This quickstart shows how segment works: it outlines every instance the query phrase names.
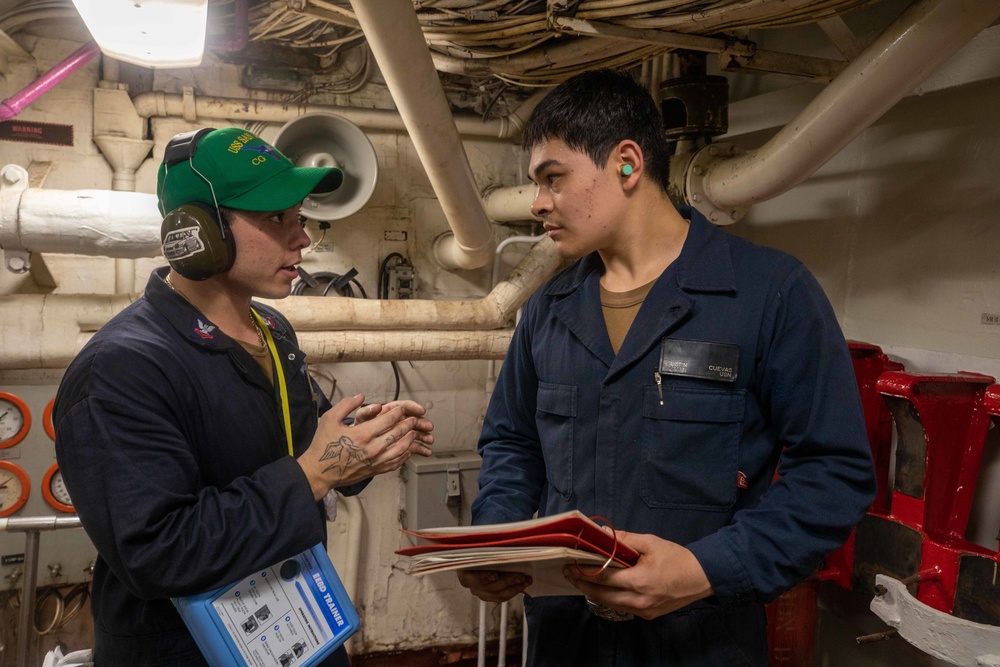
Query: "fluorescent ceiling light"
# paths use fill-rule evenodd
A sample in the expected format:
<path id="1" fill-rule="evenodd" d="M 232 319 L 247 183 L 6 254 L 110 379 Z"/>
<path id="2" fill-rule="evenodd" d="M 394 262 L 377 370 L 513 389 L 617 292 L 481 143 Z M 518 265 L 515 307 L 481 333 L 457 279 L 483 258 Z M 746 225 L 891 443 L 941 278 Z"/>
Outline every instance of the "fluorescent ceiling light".
<path id="1" fill-rule="evenodd" d="M 72 0 L 103 53 L 118 60 L 152 68 L 171 68 L 192 67 L 200 65 L 204 50 L 207 21 L 207 0 Z"/>

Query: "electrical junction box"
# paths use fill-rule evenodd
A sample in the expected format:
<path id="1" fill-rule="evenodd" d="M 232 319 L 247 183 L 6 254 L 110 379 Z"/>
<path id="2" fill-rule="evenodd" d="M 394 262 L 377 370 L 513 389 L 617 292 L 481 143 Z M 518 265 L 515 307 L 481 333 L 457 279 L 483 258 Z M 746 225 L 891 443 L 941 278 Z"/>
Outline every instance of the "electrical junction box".
<path id="1" fill-rule="evenodd" d="M 392 267 L 388 272 L 388 299 L 411 299 L 415 298 L 417 289 L 417 277 L 415 269 L 411 266 L 407 264 L 402 264 Z"/>
<path id="2" fill-rule="evenodd" d="M 400 522 L 405 529 L 414 530 L 450 526 L 466 526 L 471 524 L 471 505 L 478 492 L 478 476 L 481 465 L 481 458 L 476 452 L 469 450 L 436 453 L 429 457 L 410 457 L 402 469 L 405 486 L 404 506 L 400 514 Z"/>

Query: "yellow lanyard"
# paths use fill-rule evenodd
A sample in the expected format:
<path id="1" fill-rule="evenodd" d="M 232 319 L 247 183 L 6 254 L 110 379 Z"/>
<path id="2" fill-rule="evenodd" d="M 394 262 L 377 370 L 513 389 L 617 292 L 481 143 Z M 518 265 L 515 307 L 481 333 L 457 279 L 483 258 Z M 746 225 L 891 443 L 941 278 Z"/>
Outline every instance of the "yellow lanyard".
<path id="1" fill-rule="evenodd" d="M 290 456 L 294 456 L 291 424 L 286 382 L 281 361 L 278 354 L 270 329 L 262 318 L 252 307 L 250 310 L 264 336 L 274 362 L 282 408 L 288 452 Z"/>

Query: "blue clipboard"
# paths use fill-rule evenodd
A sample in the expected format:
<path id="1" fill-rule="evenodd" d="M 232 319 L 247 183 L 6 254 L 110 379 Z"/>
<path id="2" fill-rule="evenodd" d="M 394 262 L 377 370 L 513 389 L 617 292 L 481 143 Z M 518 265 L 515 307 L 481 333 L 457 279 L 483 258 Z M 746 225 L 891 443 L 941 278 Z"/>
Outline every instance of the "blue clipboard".
<path id="1" fill-rule="evenodd" d="M 338 648 L 359 629 L 360 619 L 323 546 L 318 544 L 296 556 L 259 571 L 233 584 L 205 593 L 172 600 L 206 659 L 212 667 L 309 667 L 321 661 Z"/>

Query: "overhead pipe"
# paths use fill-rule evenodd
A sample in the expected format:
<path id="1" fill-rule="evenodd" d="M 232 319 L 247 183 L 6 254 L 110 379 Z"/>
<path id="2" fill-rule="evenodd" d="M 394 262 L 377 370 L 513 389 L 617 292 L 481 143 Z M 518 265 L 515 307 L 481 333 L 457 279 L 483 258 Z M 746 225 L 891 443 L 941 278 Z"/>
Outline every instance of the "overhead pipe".
<path id="1" fill-rule="evenodd" d="M 30 252 L 49 252 L 118 258 L 157 257 L 161 251 L 158 224 L 160 218 L 154 194 L 95 190 L 60 190 L 29 188 L 11 193 L 20 197 L 7 199 L 3 186 L 8 178 L 17 182 L 27 182 L 27 171 L 17 165 L 6 165 L 0 173 L 0 243 L 7 234 Z M 281 308 L 303 330 L 358 327 L 360 323 L 379 323 L 380 328 L 402 327 L 408 323 L 425 328 L 455 329 L 460 322 L 467 328 L 496 328 L 502 326 L 527 296 L 555 271 L 560 261 L 550 240 L 538 244 L 506 278 L 495 286 L 488 296 L 476 301 L 382 300 L 325 299 L 319 302 L 309 297 L 291 297 L 281 301 Z"/>
<path id="2" fill-rule="evenodd" d="M 68 190 L 24 188 L 28 181 L 28 171 L 19 165 L 9 164 L 0 169 L 0 247 L 6 252 L 12 249 L 21 249 L 37 253 L 61 253 L 131 259 L 156 256 L 160 254 L 159 222 L 162 218 L 157 208 L 155 195 L 135 192 L 96 190 Z"/>
<path id="3" fill-rule="evenodd" d="M 513 327 L 486 331 L 349 331 L 305 332 L 298 335 L 300 346 L 308 356 L 311 363 L 377 361 L 456 360 L 503 360 L 513 336 Z"/>
<path id="4" fill-rule="evenodd" d="M 496 222 L 521 222 L 531 220 L 539 220 L 532 215 L 530 208 L 536 194 L 536 186 L 531 183 L 514 186 L 496 188 L 490 190 L 484 194 L 483 199 L 484 207 L 489 218 Z"/>
<path id="5" fill-rule="evenodd" d="M 3 167 L 0 188 L 0 248 L 9 251 L 24 249 L 35 252 L 52 252 L 118 258 L 156 257 L 160 252 L 159 217 L 155 195 L 98 190 L 63 190 L 27 188 L 28 176 L 23 167 L 11 164 Z M 296 118 L 302 113 L 319 109 L 320 105 L 290 107 L 286 104 L 217 98 L 200 98 L 194 108 L 198 116 L 249 121 L 277 121 Z M 147 141 L 119 138 L 102 149 L 114 166 L 116 176 L 113 187 L 127 190 L 134 188 L 132 165 L 147 152 Z M 151 92 L 134 99 L 139 116 L 182 114 L 186 97 Z M 400 117 L 394 112 L 373 110 L 346 110 L 335 107 L 323 107 L 363 126 L 402 129 Z M 490 217 L 500 222 L 530 219 L 529 206 L 517 206 L 517 202 L 504 202 L 506 189 L 500 187 L 486 197 Z M 533 95 L 495 127 L 512 137 L 520 133 L 528 116 L 545 94 L 543 90 Z M 515 190 L 532 190 L 533 186 L 516 186 Z M 104 137 L 94 137 L 102 145 Z"/>
<path id="6" fill-rule="evenodd" d="M 91 41 L 81 47 L 36 80 L 9 98 L 0 103 L 0 122 L 10 120 L 18 115 L 34 101 L 88 62 L 101 51 L 96 42 Z"/>
<path id="7" fill-rule="evenodd" d="M 113 135 L 100 135 L 94 134 L 93 139 L 113 169 L 112 189 L 116 191 L 135 192 L 135 175 L 136 171 L 149 154 L 153 146 L 153 141 Z M 136 274 L 135 259 L 115 258 L 115 292 L 120 293 L 127 293 L 135 290 Z"/>
<path id="8" fill-rule="evenodd" d="M 411 0 L 387 0 L 377 3 L 360 0 L 351 0 L 351 4 L 385 81 L 453 232 L 436 239 L 433 252 L 439 264 L 447 268 L 475 269 L 491 262 L 496 245 L 492 224 L 485 214 L 471 168 L 430 54 Z"/>
<path id="9" fill-rule="evenodd" d="M 510 273 L 485 298 L 475 301 L 382 300 L 295 296 L 267 303 L 277 306 L 297 330 L 300 345 L 312 362 L 333 362 L 403 360 L 502 359 L 512 336 L 514 315 L 530 294 L 554 272 L 560 261 L 552 241 L 543 238 Z M 138 297 L 134 295 L 20 295 L 0 296 L 0 339 L 6 342 L 0 350 L 0 369 L 64 368 L 99 328 Z"/>
<path id="10" fill-rule="evenodd" d="M 290 297 L 277 301 L 262 301 L 279 309 L 299 332 L 358 329 L 377 329 L 386 330 L 412 328 L 418 330 L 490 330 L 512 325 L 516 311 L 526 300 L 559 267 L 560 259 L 551 240 L 546 238 L 540 241 L 502 281 L 497 282 L 489 294 L 478 300 L 415 300 L 393 299 L 381 300 L 341 298 Z"/>
<path id="11" fill-rule="evenodd" d="M 877 38 L 800 113 L 760 149 L 735 157 L 720 157 L 730 152 L 710 145 L 697 153 L 688 165 L 686 191 L 689 201 L 708 216 L 730 213 L 734 208 L 776 197 L 805 180 L 906 95 L 924 78 L 1000 16 L 1000 0 L 918 0 Z M 714 148 L 717 156 L 707 154 Z"/>
<path id="12" fill-rule="evenodd" d="M 516 309 L 558 268 L 560 260 L 551 241 L 543 238 L 520 263 L 482 299 L 466 301 L 408 300 L 366 300 L 339 298 L 291 297 L 275 303 L 301 333 L 303 347 L 314 361 L 370 361 L 390 359 L 501 359 L 507 346 Z M 12 249 L 125 258 L 154 257 L 160 253 L 156 196 L 142 193 L 90 190 L 70 191 L 27 188 L 28 172 L 16 164 L 0 169 L 0 244 L 6 254 Z M 135 299 L 135 295 L 13 295 L 0 297 L 0 340 L 7 341 L 0 351 L 0 368 L 60 368 L 68 364 L 94 332 Z"/>
<path id="13" fill-rule="evenodd" d="M 17 295 L 0 297 L 0 338 L 6 342 L 0 353 L 0 370 L 51 368 L 65 368 L 99 328 L 131 303 L 137 295 Z M 309 358 L 310 363 L 406 360 L 462 360 L 503 359 L 513 334 L 513 326 L 488 330 L 465 330 L 460 322 L 454 330 L 393 330 L 301 331 L 297 333 L 299 345 Z M 314 306 L 327 301 L 353 301 L 347 298 L 289 297 L 288 301 L 307 300 Z"/>
<path id="14" fill-rule="evenodd" d="M 386 131 L 407 131 L 401 115 L 395 110 L 358 108 L 318 104 L 290 104 L 286 102 L 217 97 L 197 95 L 190 89 L 183 94 L 152 92 L 138 94 L 132 100 L 138 115 L 143 118 L 158 117 L 172 117 L 183 118 L 193 122 L 199 119 L 223 119 L 238 122 L 272 122 L 285 123 L 307 113 L 324 112 L 337 114 L 363 129 Z M 454 123 L 462 136 L 506 139 L 518 137 L 526 119 L 543 94 L 529 98 L 509 116 L 486 121 L 469 115 L 454 117 Z"/>

